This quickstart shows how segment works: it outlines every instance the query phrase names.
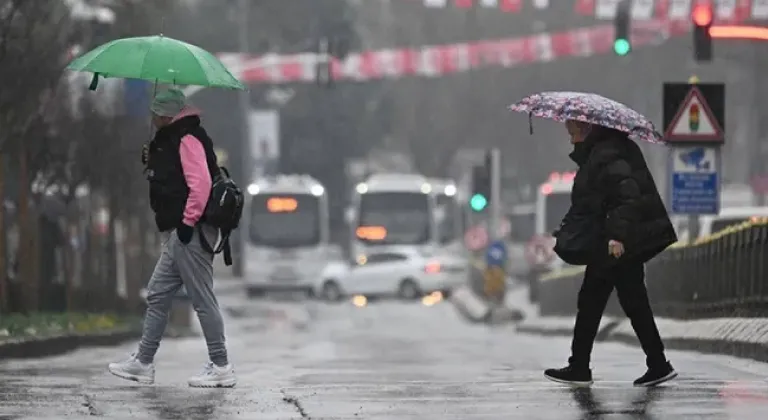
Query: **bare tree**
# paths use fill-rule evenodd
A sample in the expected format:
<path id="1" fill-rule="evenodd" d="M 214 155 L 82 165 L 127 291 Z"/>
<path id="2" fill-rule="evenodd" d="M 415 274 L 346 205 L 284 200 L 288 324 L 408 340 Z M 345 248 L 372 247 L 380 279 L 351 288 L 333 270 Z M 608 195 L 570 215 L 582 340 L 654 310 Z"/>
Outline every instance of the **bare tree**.
<path id="1" fill-rule="evenodd" d="M 34 152 L 40 138 L 45 110 L 51 91 L 59 80 L 66 58 L 65 40 L 69 23 L 67 9 L 61 2 L 41 0 L 8 0 L 0 4 L 0 77 L 7 81 L 0 94 L 0 148 L 6 156 L 13 155 L 17 159 L 7 159 L 18 172 L 20 185 L 28 185 L 30 179 L 29 164 L 30 148 Z M 21 231 L 20 260 L 28 258 L 31 251 L 27 188 L 19 188 L 18 212 Z M 37 307 L 37 284 L 33 270 L 34 264 L 22 264 L 23 270 L 21 276 L 25 281 L 26 290 L 25 297 L 31 307 Z M 0 283 L 4 289 L 6 269 L 5 251 L 0 256 Z M 7 299 L 8 291 L 3 289 L 3 300 Z M 4 196 L 4 184 L 0 189 L 0 196 Z M 4 210 L 0 205 L 0 214 Z"/>
<path id="2" fill-rule="evenodd" d="M 68 11 L 60 2 L 43 0 L 7 0 L 0 8 L 0 72 L 4 80 L 14 82 L 5 84 L 0 94 L 0 124 L 4 129 L 0 133 L 0 147 L 6 147 L 10 140 L 22 138 L 31 125 L 41 118 L 48 95 L 58 82 L 67 59 L 66 36 L 69 26 Z"/>
<path id="3" fill-rule="evenodd" d="M 98 107 L 93 101 L 98 93 L 86 93 L 83 107 L 73 107 L 64 68 L 71 58 L 72 47 L 79 44 L 86 49 L 95 46 L 90 44 L 120 37 L 144 34 L 154 28 L 165 10 L 176 2 L 117 0 L 108 4 L 119 18 L 113 24 L 99 27 L 101 39 L 95 37 L 94 26 L 72 19 L 68 2 L 53 0 L 0 0 L 0 77 L 7 81 L 0 93 L 0 171 L 14 173 L 10 180 L 18 194 L 16 201 L 20 241 L 15 259 L 24 303 L 16 308 L 33 311 L 40 307 L 40 270 L 37 262 L 39 246 L 38 212 L 42 209 L 40 200 L 53 194 L 62 201 L 69 214 L 68 221 L 85 230 L 88 222 L 73 204 L 77 187 L 86 186 L 102 193 L 114 190 L 133 198 L 145 183 L 136 167 L 141 142 L 126 144 L 120 134 L 125 131 L 143 131 L 141 125 L 118 116 L 108 116 L 93 112 Z M 0 241 L 0 312 L 9 308 L 5 241 L 3 237 Z M 133 199 L 109 203 L 114 214 L 134 211 Z M 4 197 L 9 181 L 4 175 L 0 180 L 0 197 Z M 67 251 L 67 263 L 84 258 Z M 62 221 L 61 232 L 68 232 L 69 224 Z M 3 220 L 5 206 L 0 206 L 0 226 Z M 68 281 L 73 277 L 69 265 L 65 276 Z M 105 260 L 104 266 L 114 268 L 114 262 Z M 80 118 L 73 112 L 73 108 L 81 108 Z M 105 273 L 100 273 L 102 280 L 110 277 Z M 128 180 L 126 174 L 136 175 Z M 71 298 L 66 306 L 71 308 Z"/>

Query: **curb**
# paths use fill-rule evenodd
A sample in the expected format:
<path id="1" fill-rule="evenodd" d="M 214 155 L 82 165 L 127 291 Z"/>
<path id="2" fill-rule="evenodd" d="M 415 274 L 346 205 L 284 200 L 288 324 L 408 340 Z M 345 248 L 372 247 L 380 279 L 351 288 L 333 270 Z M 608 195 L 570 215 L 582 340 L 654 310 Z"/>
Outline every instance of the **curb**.
<path id="1" fill-rule="evenodd" d="M 735 341 L 708 339 L 674 338 L 662 338 L 666 348 L 676 350 L 691 351 L 703 354 L 725 355 L 762 362 L 768 362 L 768 343 L 754 343 L 739 341 Z M 612 341 L 632 345 L 636 347 L 640 346 L 639 342 L 634 335 L 630 336 L 622 333 L 614 334 L 608 338 Z"/>
<path id="2" fill-rule="evenodd" d="M 571 337 L 573 333 L 573 325 L 551 326 L 530 325 L 531 323 L 522 323 L 517 326 L 517 332 L 547 336 L 562 336 Z M 612 332 L 621 324 L 620 320 L 607 318 L 603 318 L 599 327 L 595 340 L 595 342 L 601 342 L 610 340 Z"/>
<path id="3" fill-rule="evenodd" d="M 64 354 L 82 347 L 92 347 L 115 346 L 127 341 L 137 339 L 140 335 L 140 329 L 125 329 L 93 334 L 75 334 L 15 340 L 0 343 L 0 360 L 13 359 L 40 358 Z"/>
<path id="4" fill-rule="evenodd" d="M 768 362 L 768 318 L 721 318 L 681 319 L 657 317 L 655 319 L 666 348 L 672 350 L 693 351 L 702 354 L 725 355 L 764 362 Z M 538 306 L 530 303 L 525 292 L 510 296 L 507 306 L 523 308 L 528 319 L 516 326 L 517 332 L 545 336 L 572 337 L 575 318 L 575 314 L 563 316 L 540 316 Z M 602 319 L 594 342 L 617 342 L 638 347 L 640 346 L 629 321 L 626 317 L 620 317 L 605 315 Z"/>
<path id="5" fill-rule="evenodd" d="M 221 282 L 214 279 L 213 293 L 217 296 L 230 296 L 239 294 L 244 295 L 246 287 L 244 283 L 228 280 Z M 184 287 L 182 287 L 174 297 L 175 300 L 188 301 L 188 296 Z M 145 286 L 144 288 L 140 289 L 139 295 L 146 304 L 147 294 L 147 290 Z"/>
<path id="6" fill-rule="evenodd" d="M 540 335 L 545 336 L 570 336 L 573 331 L 571 327 L 571 329 L 561 328 L 547 328 L 534 326 L 524 325 L 518 325 L 516 329 L 519 332 L 523 333 Z"/>
<path id="7" fill-rule="evenodd" d="M 228 296 L 235 295 L 239 294 L 245 296 L 246 290 L 246 286 L 243 281 L 233 280 L 218 281 L 214 280 L 214 293 L 218 296 Z"/>
<path id="8" fill-rule="evenodd" d="M 699 339 L 694 338 L 662 337 L 665 347 L 672 350 L 691 351 L 703 354 L 724 355 L 731 356 L 763 362 L 768 362 L 768 343 L 763 343 L 710 339 L 703 338 Z M 595 342 L 615 342 L 640 347 L 640 343 L 635 336 L 619 332 L 614 332 L 615 328 L 619 325 L 619 321 L 612 321 L 600 327 Z M 556 327 L 547 327 L 527 325 L 517 325 L 517 332 L 547 336 L 558 336 L 571 337 L 573 332 L 572 328 Z"/>

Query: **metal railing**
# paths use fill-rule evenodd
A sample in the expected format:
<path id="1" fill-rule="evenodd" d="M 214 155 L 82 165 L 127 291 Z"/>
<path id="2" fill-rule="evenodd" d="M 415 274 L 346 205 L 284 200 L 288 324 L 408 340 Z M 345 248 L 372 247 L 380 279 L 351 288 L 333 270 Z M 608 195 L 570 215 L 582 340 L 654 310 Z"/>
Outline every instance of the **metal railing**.
<path id="1" fill-rule="evenodd" d="M 673 318 L 758 317 L 768 317 L 768 217 L 730 227 L 690 244 L 675 244 L 646 264 L 646 283 L 654 310 L 656 315 Z M 575 267 L 543 275 L 538 281 L 540 315 L 572 315 L 576 313 L 576 299 L 583 277 L 584 267 Z M 606 308 L 606 314 L 624 316 L 614 293 Z"/>

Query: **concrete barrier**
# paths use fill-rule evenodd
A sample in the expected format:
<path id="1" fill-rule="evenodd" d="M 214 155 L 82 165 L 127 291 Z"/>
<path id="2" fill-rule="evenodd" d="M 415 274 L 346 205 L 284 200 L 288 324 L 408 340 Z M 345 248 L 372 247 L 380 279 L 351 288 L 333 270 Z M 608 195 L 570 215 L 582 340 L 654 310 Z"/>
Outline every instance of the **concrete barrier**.
<path id="1" fill-rule="evenodd" d="M 464 317 L 473 322 L 486 322 L 490 318 L 492 310 L 490 304 L 480 298 L 468 287 L 462 287 L 455 290 L 451 295 L 450 300 Z"/>

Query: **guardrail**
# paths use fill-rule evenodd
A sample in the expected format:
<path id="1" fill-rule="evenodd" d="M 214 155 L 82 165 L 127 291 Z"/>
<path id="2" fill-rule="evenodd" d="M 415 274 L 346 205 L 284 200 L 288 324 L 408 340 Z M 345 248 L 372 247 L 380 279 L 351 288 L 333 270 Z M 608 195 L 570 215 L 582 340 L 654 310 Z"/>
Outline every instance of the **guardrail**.
<path id="1" fill-rule="evenodd" d="M 677 243 L 646 264 L 646 283 L 656 315 L 671 318 L 768 317 L 768 217 L 731 227 L 690 244 Z M 538 281 L 539 295 L 539 306 L 541 315 L 574 315 L 576 311 L 576 297 L 583 278 L 584 267 L 575 267 L 543 275 Z M 620 316 L 624 315 L 613 293 L 606 309 L 606 314 Z"/>

